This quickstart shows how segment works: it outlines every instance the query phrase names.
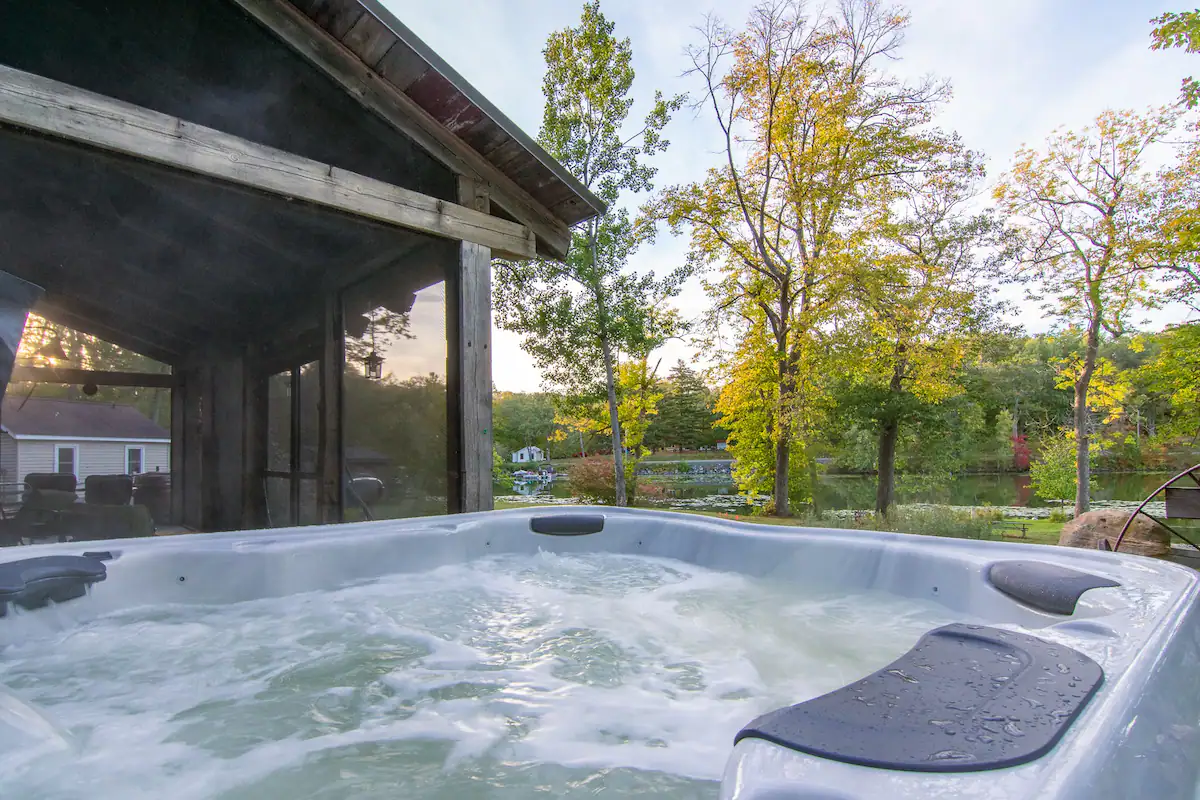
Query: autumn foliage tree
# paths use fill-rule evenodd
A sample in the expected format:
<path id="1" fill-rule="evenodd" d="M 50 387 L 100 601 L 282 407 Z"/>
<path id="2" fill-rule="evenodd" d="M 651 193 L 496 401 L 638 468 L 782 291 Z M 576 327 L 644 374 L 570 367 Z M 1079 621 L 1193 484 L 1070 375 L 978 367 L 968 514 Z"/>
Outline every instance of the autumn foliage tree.
<path id="1" fill-rule="evenodd" d="M 1084 353 L 1074 381 L 1074 423 L 1077 472 L 1075 514 L 1089 510 L 1089 393 L 1103 333 L 1118 336 L 1126 332 L 1131 312 L 1153 301 L 1151 271 L 1159 264 L 1158 233 L 1153 224 L 1156 184 L 1147 164 L 1147 151 L 1173 131 L 1179 112 L 1166 107 L 1144 113 L 1105 111 L 1084 131 L 1055 131 L 1040 150 L 1023 148 L 1017 152 L 1010 172 L 1001 179 L 993 194 L 1008 216 L 1017 246 L 1017 275 L 1031 286 L 1030 299 L 1044 302 L 1044 312 L 1066 324 L 1080 329 L 1084 336 Z"/>
<path id="2" fill-rule="evenodd" d="M 897 181 L 881 181 L 875 194 L 876 211 L 853 278 L 853 314 L 843 334 L 851 350 L 844 362 L 854 367 L 846 371 L 861 388 L 857 396 L 867 401 L 864 410 L 875 420 L 878 432 L 876 512 L 885 515 L 894 501 L 896 452 L 901 427 L 921 404 L 938 403 L 962 391 L 960 372 L 966 358 L 978 347 L 980 335 L 992 320 L 993 305 L 986 298 L 984 279 L 994 274 L 994 259 L 983 254 L 998 248 L 998 225 L 992 214 L 967 211 L 982 171 L 976 154 L 950 146 L 938 167 L 922 175 Z"/>
<path id="3" fill-rule="evenodd" d="M 752 450 L 758 459 L 769 448 L 773 459 L 755 465 L 755 485 L 770 477 L 778 515 L 789 515 L 794 458 L 804 458 L 805 376 L 814 369 L 805 356 L 820 351 L 819 340 L 845 291 L 845 256 L 859 232 L 870 187 L 884 177 L 920 174 L 942 143 L 926 129 L 934 109 L 947 95 L 946 85 L 931 79 L 905 84 L 883 69 L 896 55 L 909 19 L 904 11 L 873 0 L 845 0 L 829 9 L 793 0 L 768 0 L 754 9 L 744 30 L 733 30 L 712 18 L 704 29 L 704 42 L 691 50 L 692 72 L 703 86 L 702 103 L 723 137 L 722 163 L 697 183 L 669 188 L 656 207 L 677 231 L 690 233 L 692 263 L 719 270 L 708 284 L 719 316 L 733 316 L 746 349 L 760 353 L 766 335 L 775 365 L 757 363 L 739 372 L 737 397 L 723 399 L 731 446 L 740 465 Z M 756 418 L 752 425 L 735 421 L 743 407 Z M 770 383 L 757 387 L 743 384 L 753 375 Z M 765 410 L 745 403 L 772 403 Z M 765 442 L 748 438 L 752 428 Z"/>

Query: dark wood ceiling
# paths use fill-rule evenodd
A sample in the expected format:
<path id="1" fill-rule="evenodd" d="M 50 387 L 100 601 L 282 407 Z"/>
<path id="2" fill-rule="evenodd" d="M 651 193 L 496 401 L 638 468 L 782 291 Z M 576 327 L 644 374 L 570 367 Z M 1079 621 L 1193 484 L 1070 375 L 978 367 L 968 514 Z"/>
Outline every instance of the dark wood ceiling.
<path id="1" fill-rule="evenodd" d="M 279 197 L 208 180 L 90 148 L 0 127 L 0 250 L 5 269 L 46 289 L 45 313 L 59 321 L 168 363 L 178 363 L 202 349 L 271 340 L 278 328 L 296 329 L 298 316 L 319 319 L 316 310 L 331 288 L 352 280 L 372 265 L 391 268 L 416 291 L 442 278 L 446 260 L 435 247 L 436 259 L 430 264 L 432 238 Z"/>

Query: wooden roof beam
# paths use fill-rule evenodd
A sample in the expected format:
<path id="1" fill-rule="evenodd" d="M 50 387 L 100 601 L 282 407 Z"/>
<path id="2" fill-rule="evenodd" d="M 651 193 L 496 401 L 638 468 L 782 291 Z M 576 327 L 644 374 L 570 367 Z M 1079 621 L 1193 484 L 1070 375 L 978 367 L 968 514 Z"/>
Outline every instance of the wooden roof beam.
<path id="1" fill-rule="evenodd" d="M 82 333 L 92 335 L 109 343 L 125 348 L 163 363 L 173 364 L 179 360 L 183 351 L 182 347 L 169 347 L 163 344 L 163 337 L 150 333 L 143 335 L 116 329 L 96 321 L 90 317 L 65 308 L 57 302 L 44 299 L 32 309 L 35 313 L 52 322 L 63 325 Z"/>
<path id="2" fill-rule="evenodd" d="M 54 367 L 34 367 L 17 365 L 13 367 L 11 381 L 16 382 L 47 383 L 77 385 L 90 383 L 99 386 L 135 387 L 140 388 L 174 388 L 179 383 L 178 376 L 170 373 L 152 373 L 121 371 L 95 370 Z"/>
<path id="3" fill-rule="evenodd" d="M 435 119 L 411 98 L 372 69 L 344 44 L 319 27 L 306 15 L 286 0 L 233 0 L 249 14 L 350 93 L 365 107 L 411 139 L 456 173 L 485 183 L 492 201 L 519 222 L 534 232 L 545 254 L 558 259 L 565 258 L 571 239 L 569 227 L 472 147 Z M 496 257 L 505 257 L 503 253 L 495 252 Z"/>
<path id="4" fill-rule="evenodd" d="M 285 197 L 304 200 L 320 206 L 441 237 L 488 246 L 508 258 L 522 259 L 536 257 L 535 235 L 524 226 L 448 202 L 182 120 L 0 64 L 0 122 L 62 138 Z"/>

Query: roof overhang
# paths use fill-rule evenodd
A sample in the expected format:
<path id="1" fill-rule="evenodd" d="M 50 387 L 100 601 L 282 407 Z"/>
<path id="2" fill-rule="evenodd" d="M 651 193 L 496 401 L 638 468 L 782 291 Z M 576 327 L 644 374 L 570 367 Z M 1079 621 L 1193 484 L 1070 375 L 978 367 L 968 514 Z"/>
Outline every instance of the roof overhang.
<path id="1" fill-rule="evenodd" d="M 108 437 L 25 434 L 15 434 L 5 426 L 0 426 L 0 432 L 8 435 L 16 441 L 40 441 L 68 443 L 66 442 L 75 442 L 121 443 L 137 445 L 142 444 L 170 444 L 171 440 L 167 438 Z"/>
<path id="2" fill-rule="evenodd" d="M 234 0 L 237 4 L 382 119 L 404 133 L 456 173 L 486 183 L 494 211 L 533 230 L 540 254 L 563 259 L 570 244 L 569 227 L 604 213 L 607 206 L 473 87 L 376 0 Z"/>

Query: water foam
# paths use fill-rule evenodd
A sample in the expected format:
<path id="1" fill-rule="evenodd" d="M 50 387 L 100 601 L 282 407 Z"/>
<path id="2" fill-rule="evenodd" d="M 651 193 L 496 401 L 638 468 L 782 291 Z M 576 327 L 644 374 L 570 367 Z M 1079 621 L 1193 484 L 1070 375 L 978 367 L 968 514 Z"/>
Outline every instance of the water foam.
<path id="1" fill-rule="evenodd" d="M 597 791 L 661 794 L 665 797 L 713 797 L 736 730 L 761 712 L 830 691 L 883 665 L 910 648 L 922 632 L 951 620 L 946 610 L 892 597 L 807 595 L 793 587 L 656 559 L 610 555 L 558 556 L 544 553 L 534 557 L 500 557 L 316 593 L 220 606 L 175 606 L 125 611 L 82 624 L 46 625 L 4 645 L 0 681 L 46 710 L 78 740 L 77 752 L 30 746 L 0 751 L 0 781 L 14 797 L 75 798 L 86 788 L 91 798 L 522 797 L 547 791 L 589 797 Z"/>

